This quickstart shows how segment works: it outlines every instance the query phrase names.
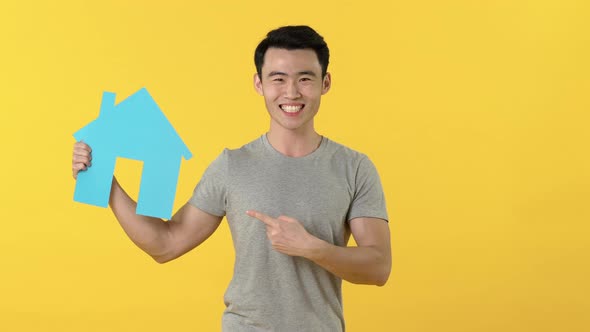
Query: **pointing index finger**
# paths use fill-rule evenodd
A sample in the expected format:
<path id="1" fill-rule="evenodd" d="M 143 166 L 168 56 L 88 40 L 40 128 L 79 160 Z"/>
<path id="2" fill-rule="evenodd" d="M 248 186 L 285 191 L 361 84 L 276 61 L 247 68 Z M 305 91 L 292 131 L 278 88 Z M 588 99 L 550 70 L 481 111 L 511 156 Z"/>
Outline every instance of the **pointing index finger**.
<path id="1" fill-rule="evenodd" d="M 269 216 L 254 210 L 250 210 L 246 211 L 246 214 L 257 219 L 270 226 L 274 225 L 275 222 L 273 218 Z"/>

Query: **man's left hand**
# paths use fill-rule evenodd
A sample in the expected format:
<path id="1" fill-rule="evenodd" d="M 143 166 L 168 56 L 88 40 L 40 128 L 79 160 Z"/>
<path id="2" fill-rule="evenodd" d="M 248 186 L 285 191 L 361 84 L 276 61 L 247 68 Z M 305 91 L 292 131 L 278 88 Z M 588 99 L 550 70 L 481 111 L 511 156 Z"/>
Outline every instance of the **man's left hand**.
<path id="1" fill-rule="evenodd" d="M 285 216 L 280 216 L 276 219 L 257 211 L 250 210 L 245 212 L 250 216 L 255 218 L 265 223 L 267 236 L 270 241 L 273 248 L 279 252 L 292 256 L 300 256 L 305 257 L 310 254 L 319 239 L 309 234 L 298 220 Z"/>

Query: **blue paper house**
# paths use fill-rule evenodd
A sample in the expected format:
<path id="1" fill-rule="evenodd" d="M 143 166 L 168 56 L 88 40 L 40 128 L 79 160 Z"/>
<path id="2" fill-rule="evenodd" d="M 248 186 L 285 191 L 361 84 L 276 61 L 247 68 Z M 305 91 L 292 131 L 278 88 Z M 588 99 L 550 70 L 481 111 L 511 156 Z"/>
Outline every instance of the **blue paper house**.
<path id="1" fill-rule="evenodd" d="M 181 160 L 184 156 L 186 161 L 193 156 L 146 89 L 142 88 L 115 106 L 115 93 L 104 92 L 98 118 L 87 125 L 74 134 L 77 141 L 82 140 L 92 148 L 92 166 L 85 171 L 78 174 L 74 196 L 75 201 L 103 207 L 108 205 L 116 159 L 119 157 L 143 161 L 143 167 L 136 214 L 165 218 L 171 218 Z"/>

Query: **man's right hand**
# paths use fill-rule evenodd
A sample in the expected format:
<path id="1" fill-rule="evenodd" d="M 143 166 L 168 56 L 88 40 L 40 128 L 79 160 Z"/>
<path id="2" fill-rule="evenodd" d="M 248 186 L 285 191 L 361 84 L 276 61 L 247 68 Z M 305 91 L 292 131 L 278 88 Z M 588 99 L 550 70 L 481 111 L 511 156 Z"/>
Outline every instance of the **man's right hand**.
<path id="1" fill-rule="evenodd" d="M 87 170 L 87 168 L 91 166 L 91 162 L 92 158 L 91 154 L 92 150 L 87 144 L 82 141 L 74 143 L 72 163 L 72 171 L 74 179 L 77 179 L 78 172 Z"/>

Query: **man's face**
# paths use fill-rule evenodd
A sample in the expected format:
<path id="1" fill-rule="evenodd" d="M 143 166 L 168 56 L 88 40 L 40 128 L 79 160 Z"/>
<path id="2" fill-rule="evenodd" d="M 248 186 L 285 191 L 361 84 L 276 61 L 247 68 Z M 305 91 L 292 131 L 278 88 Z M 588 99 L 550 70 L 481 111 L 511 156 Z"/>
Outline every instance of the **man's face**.
<path id="1" fill-rule="evenodd" d="M 261 78 L 255 73 L 254 80 L 255 88 L 260 95 L 264 96 L 266 107 L 271 117 L 271 129 L 280 127 L 288 130 L 299 131 L 313 129 L 313 119 L 319 109 L 321 96 L 329 90 L 331 81 L 329 73 L 322 79 L 322 70 L 316 54 L 312 49 L 290 50 L 275 48 L 269 48 L 265 54 L 264 63 L 261 69 Z"/>

